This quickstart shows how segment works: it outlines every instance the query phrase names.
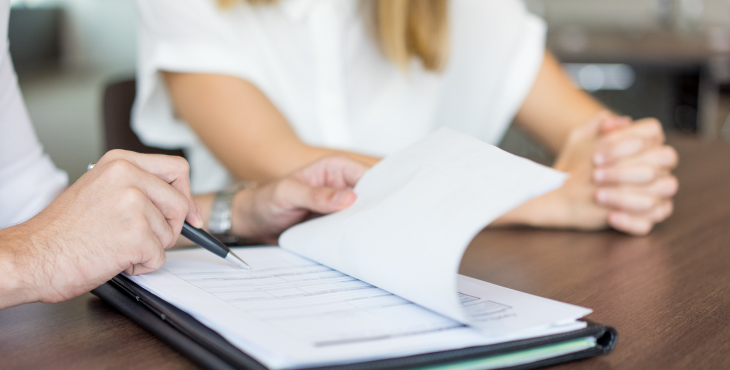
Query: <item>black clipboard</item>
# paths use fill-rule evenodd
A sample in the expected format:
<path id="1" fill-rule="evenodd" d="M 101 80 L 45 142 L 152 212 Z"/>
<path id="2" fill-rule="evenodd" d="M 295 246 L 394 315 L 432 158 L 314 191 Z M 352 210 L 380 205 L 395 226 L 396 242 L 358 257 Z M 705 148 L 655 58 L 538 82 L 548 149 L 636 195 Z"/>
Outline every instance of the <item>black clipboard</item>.
<path id="1" fill-rule="evenodd" d="M 181 353 L 203 367 L 210 369 L 237 369 L 268 370 L 265 366 L 235 347 L 214 331 L 202 324 L 186 313 L 144 289 L 122 275 L 119 275 L 91 292 Z M 596 346 L 585 350 L 508 368 L 512 370 L 532 369 L 609 353 L 613 350 L 617 339 L 617 332 L 613 328 L 588 321 L 587 327 L 576 331 L 541 337 L 482 346 L 372 361 L 312 368 L 310 370 L 396 370 L 451 363 L 474 359 L 480 359 L 548 345 L 560 343 L 575 339 L 590 337 L 596 338 Z"/>

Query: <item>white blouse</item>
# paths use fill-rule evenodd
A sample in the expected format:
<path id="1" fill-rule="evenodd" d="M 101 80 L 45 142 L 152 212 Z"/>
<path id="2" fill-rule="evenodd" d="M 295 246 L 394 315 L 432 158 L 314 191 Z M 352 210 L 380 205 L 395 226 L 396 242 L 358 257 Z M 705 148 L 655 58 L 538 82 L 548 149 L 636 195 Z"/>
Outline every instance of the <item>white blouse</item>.
<path id="1" fill-rule="evenodd" d="M 34 132 L 17 83 L 17 79 L 9 53 L 7 34 L 10 0 L 0 0 L 0 229 L 25 221 L 47 206 L 65 187 L 68 181 L 66 173 L 57 169 L 44 151 Z"/>
<path id="2" fill-rule="evenodd" d="M 383 56 L 373 38 L 359 1 L 350 0 L 282 0 L 277 5 L 251 6 L 243 2 L 229 9 L 220 9 L 214 0 L 137 0 L 141 18 L 138 75 L 139 88 L 133 116 L 133 127 L 145 144 L 166 148 L 184 148 L 191 164 L 192 186 L 195 193 L 219 190 L 233 179 L 185 123 L 175 117 L 169 96 L 159 71 L 225 74 L 245 79 L 259 88 L 286 118 L 302 141 L 311 145 L 348 150 L 376 156 L 384 156 L 412 143 L 439 127 L 448 126 L 494 144 L 498 143 L 532 85 L 542 62 L 546 27 L 542 21 L 528 13 L 520 0 L 450 0 L 450 52 L 447 66 L 442 73 L 427 72 L 415 58 L 408 73 L 404 73 Z"/>

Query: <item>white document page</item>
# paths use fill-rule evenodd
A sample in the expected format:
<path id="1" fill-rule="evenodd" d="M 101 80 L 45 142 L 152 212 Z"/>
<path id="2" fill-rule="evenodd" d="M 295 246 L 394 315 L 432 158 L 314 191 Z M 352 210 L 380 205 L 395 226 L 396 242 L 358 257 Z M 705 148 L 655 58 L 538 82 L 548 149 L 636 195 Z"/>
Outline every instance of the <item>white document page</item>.
<path id="1" fill-rule="evenodd" d="M 202 248 L 168 252 L 166 264 L 158 271 L 130 278 L 144 288 L 188 313 L 223 336 L 231 343 L 272 369 L 296 368 L 365 361 L 483 345 L 571 331 L 584 327 L 586 323 L 574 321 L 569 313 L 559 325 L 546 325 L 539 329 L 515 330 L 503 335 L 489 335 L 452 320 L 364 282 L 276 247 L 236 248 L 235 253 L 251 264 L 252 270 L 241 270 Z M 498 322 L 508 320 L 513 328 L 519 327 L 518 321 L 530 322 L 546 312 L 571 306 L 464 277 L 465 284 L 464 305 L 483 305 L 479 309 L 482 318 Z"/>
<path id="2" fill-rule="evenodd" d="M 510 327 L 500 322 L 470 318 L 468 313 L 462 309 L 457 294 L 457 274 L 463 253 L 476 234 L 494 220 L 518 205 L 559 187 L 566 178 L 565 174 L 508 153 L 472 137 L 447 129 L 441 129 L 414 145 L 384 159 L 365 174 L 354 189 L 358 197 L 354 204 L 342 211 L 312 220 L 290 228 L 280 238 L 281 247 L 362 280 L 463 323 L 479 327 L 489 333 L 498 333 Z M 540 317 L 548 324 L 554 322 L 547 315 Z M 549 311 L 559 316 L 561 312 Z"/>

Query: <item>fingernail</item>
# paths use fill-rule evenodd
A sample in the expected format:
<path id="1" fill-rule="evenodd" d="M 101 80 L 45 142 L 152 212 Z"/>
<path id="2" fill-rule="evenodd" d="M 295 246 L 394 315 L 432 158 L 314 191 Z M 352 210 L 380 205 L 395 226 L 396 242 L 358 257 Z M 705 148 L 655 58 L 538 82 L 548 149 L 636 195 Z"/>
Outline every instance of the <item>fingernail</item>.
<path id="1" fill-rule="evenodd" d="M 598 190 L 596 194 L 596 197 L 597 201 L 601 204 L 605 204 L 608 200 L 608 192 L 605 190 Z"/>
<path id="2" fill-rule="evenodd" d="M 197 218 L 200 226 L 198 227 L 201 228 L 203 227 L 202 211 L 202 208 L 196 203 L 197 212 L 196 213 Z"/>
<path id="3" fill-rule="evenodd" d="M 354 193 L 346 191 L 342 192 L 340 192 L 336 193 L 333 199 L 334 203 L 340 206 L 347 206 L 351 204 L 354 200 Z"/>
<path id="4" fill-rule="evenodd" d="M 604 154 L 602 153 L 596 153 L 593 158 L 594 164 L 599 165 L 601 165 L 605 163 L 606 159 Z"/>
<path id="5" fill-rule="evenodd" d="M 606 178 L 606 171 L 601 169 L 599 169 L 594 171 L 593 176 L 595 182 L 603 182 Z"/>

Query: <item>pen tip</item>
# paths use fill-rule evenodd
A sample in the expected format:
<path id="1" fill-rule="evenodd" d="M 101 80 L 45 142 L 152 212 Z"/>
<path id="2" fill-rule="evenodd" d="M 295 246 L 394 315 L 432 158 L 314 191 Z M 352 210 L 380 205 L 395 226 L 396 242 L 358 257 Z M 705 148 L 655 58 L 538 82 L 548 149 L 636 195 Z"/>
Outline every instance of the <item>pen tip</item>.
<path id="1" fill-rule="evenodd" d="M 242 269 L 249 270 L 251 269 L 249 265 L 231 251 L 229 251 L 225 259 L 234 264 L 242 268 Z"/>

